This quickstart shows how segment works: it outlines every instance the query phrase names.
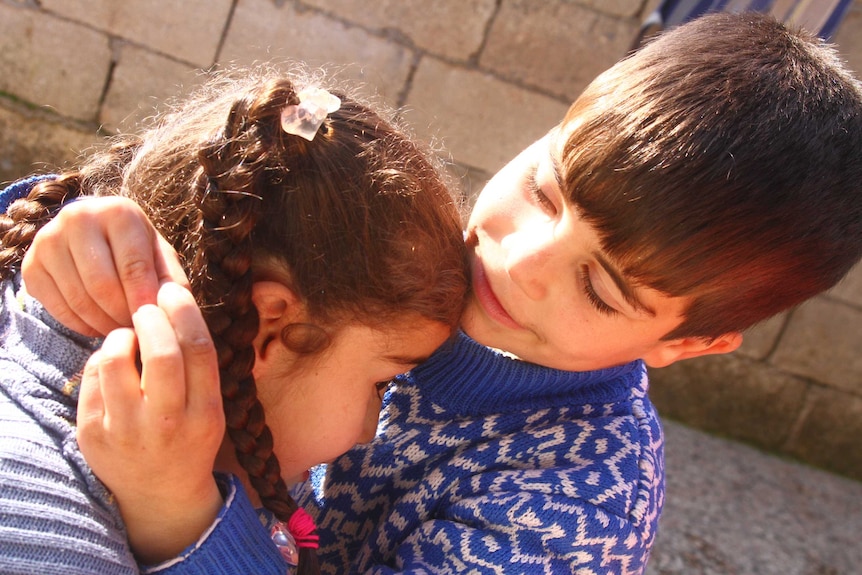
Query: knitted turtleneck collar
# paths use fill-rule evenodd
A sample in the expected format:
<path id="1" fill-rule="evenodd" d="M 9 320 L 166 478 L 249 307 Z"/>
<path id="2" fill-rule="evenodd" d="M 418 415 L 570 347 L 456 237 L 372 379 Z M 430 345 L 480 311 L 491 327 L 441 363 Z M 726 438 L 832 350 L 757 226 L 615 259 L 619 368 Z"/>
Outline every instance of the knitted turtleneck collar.
<path id="1" fill-rule="evenodd" d="M 465 415 L 477 415 L 527 409 L 538 409 L 560 406 L 566 396 L 576 396 L 577 404 L 592 403 L 606 404 L 625 400 L 630 397 L 632 388 L 646 386 L 645 365 L 639 360 L 617 367 L 585 372 L 572 372 L 553 369 L 518 360 L 478 343 L 463 332 L 459 332 L 453 342 L 444 345 L 428 360 L 397 381 L 402 384 L 411 383 L 421 387 L 424 398 L 444 407 Z"/>

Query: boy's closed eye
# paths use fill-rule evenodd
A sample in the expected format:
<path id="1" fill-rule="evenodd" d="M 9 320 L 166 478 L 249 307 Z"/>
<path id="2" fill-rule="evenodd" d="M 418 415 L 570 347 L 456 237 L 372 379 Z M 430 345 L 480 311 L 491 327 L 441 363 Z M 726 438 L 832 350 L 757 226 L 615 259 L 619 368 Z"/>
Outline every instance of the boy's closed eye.
<path id="1" fill-rule="evenodd" d="M 598 294 L 591 278 L 590 267 L 585 264 L 580 267 L 580 278 L 581 286 L 590 304 L 598 311 L 603 314 L 610 316 L 618 315 L 619 311 L 610 305 Z"/>
<path id="2" fill-rule="evenodd" d="M 531 199 L 545 211 L 551 215 L 557 214 L 557 208 L 554 203 L 542 189 L 538 183 L 537 174 L 538 176 L 538 164 L 531 166 L 527 174 L 527 189 Z"/>

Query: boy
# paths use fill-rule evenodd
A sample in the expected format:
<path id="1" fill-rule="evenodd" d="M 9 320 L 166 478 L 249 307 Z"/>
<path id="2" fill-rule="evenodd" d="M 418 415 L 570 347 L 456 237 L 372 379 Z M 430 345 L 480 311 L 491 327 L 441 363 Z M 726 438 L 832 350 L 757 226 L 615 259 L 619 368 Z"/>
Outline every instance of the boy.
<path id="1" fill-rule="evenodd" d="M 661 425 L 648 398 L 645 365 L 657 367 L 706 354 L 731 352 L 741 344 L 740 331 L 833 286 L 862 257 L 862 89 L 828 47 L 761 14 L 707 16 L 671 31 L 596 79 L 572 106 L 564 120 L 497 174 L 480 194 L 466 230 L 472 255 L 473 295 L 463 318 L 461 337 L 404 377 L 387 393 L 376 439 L 358 446 L 316 474 L 304 500 L 318 520 L 323 570 L 328 573 L 643 573 L 664 499 Z M 101 325 L 124 321 L 128 309 L 152 296 L 155 280 L 125 280 L 127 298 L 115 303 L 97 293 Z M 48 304 L 70 298 L 50 279 L 31 249 L 28 287 Z M 153 260 L 146 249 L 118 257 L 121 262 Z M 86 272 L 89 277 L 110 277 L 108 284 L 120 285 L 110 270 Z M 63 264 L 56 264 L 54 277 L 69 277 Z"/>

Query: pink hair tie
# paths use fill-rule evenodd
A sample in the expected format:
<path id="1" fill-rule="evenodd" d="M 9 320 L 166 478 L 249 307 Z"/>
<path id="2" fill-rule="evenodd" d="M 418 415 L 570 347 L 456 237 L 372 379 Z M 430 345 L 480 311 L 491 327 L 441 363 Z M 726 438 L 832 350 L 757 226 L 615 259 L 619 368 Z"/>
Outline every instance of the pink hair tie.
<path id="1" fill-rule="evenodd" d="M 271 530 L 271 537 L 282 556 L 289 565 L 294 566 L 298 565 L 299 548 L 310 548 L 317 549 L 319 545 L 319 538 L 316 533 L 316 527 L 312 518 L 304 509 L 298 508 L 290 517 L 287 523 L 280 521 L 274 524 Z"/>
<path id="2" fill-rule="evenodd" d="M 312 518 L 304 509 L 298 508 L 290 517 L 288 523 L 288 530 L 293 535 L 298 548 L 312 548 L 317 549 L 319 546 L 319 537 L 316 533 L 316 527 Z"/>

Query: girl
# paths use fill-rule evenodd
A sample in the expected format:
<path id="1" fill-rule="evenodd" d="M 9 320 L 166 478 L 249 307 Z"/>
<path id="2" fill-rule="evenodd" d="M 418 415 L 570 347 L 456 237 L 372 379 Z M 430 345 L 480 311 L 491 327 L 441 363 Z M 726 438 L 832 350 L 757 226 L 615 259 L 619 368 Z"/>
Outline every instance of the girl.
<path id="1" fill-rule="evenodd" d="M 145 563 L 149 572 L 262 572 L 279 548 L 247 550 L 244 537 L 262 526 L 243 493 L 270 511 L 264 518 L 285 558 L 294 558 L 291 539 L 299 546 L 300 571 L 315 569 L 313 528 L 288 494 L 288 481 L 303 477 L 310 466 L 334 458 L 355 443 L 372 439 L 385 383 L 415 365 L 451 336 L 462 311 L 467 286 L 464 249 L 458 211 L 433 160 L 386 120 L 352 98 L 305 86 L 306 78 L 247 73 L 215 80 L 142 136 L 123 136 L 74 171 L 19 183 L 2 195 L 29 195 L 10 206 L 0 225 L 2 236 L 2 381 L 0 385 L 0 571 L 7 573 L 137 573 Z M 142 306 L 134 315 L 135 330 L 112 331 L 80 380 L 85 361 L 102 343 L 65 329 L 28 294 L 20 278 L 19 265 L 36 231 L 63 205 L 84 196 L 117 196 L 117 226 L 147 216 L 178 253 L 194 299 L 174 283 L 163 285 L 157 305 Z M 189 474 L 161 476 L 157 463 L 166 457 L 188 463 Z M 85 267 L 110 265 L 110 256 L 89 249 L 78 261 Z M 167 488 L 173 501 L 149 499 L 139 485 L 143 477 L 151 489 Z M 98 457 L 112 440 L 131 451 L 132 457 Z M 87 201 L 66 206 L 58 217 L 87 211 Z M 186 387 L 159 385 L 180 373 Z M 77 446 L 75 421 L 80 391 L 81 412 Z M 221 394 L 203 382 L 219 379 Z M 105 314 L 104 322 L 130 325 Z M 134 276 L 141 268 L 120 269 Z M 176 269 L 162 275 L 181 278 Z M 219 448 L 224 427 L 226 448 Z"/>

